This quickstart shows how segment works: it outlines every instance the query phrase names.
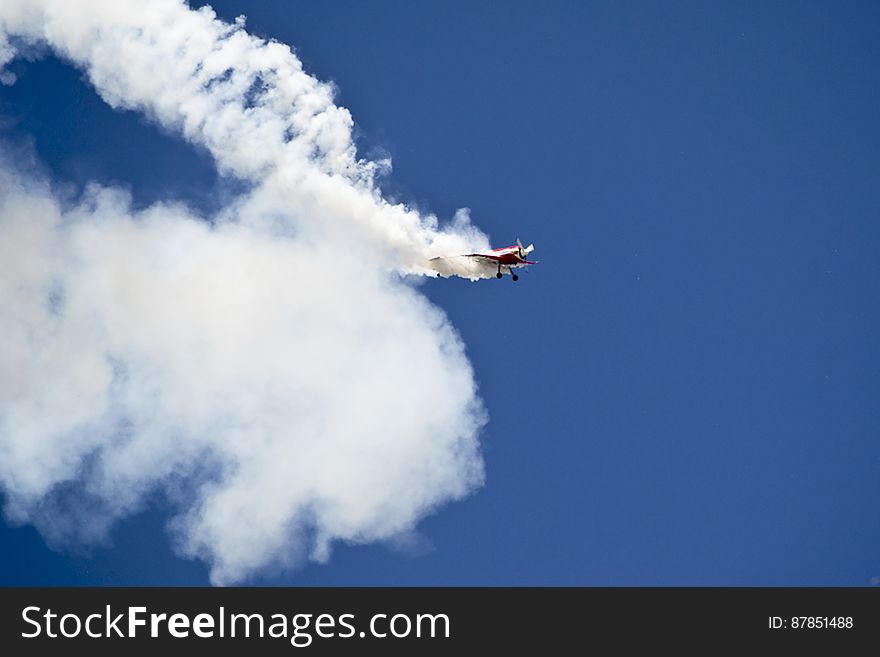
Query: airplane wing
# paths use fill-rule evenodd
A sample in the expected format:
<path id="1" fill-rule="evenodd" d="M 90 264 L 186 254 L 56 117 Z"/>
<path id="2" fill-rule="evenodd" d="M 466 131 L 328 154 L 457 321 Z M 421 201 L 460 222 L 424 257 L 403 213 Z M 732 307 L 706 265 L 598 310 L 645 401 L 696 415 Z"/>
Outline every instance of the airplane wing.
<path id="1" fill-rule="evenodd" d="M 472 280 L 477 280 L 485 278 L 493 278 L 497 272 L 497 261 L 493 258 L 476 254 L 465 254 L 456 256 L 436 257 L 429 260 L 428 264 L 431 269 L 443 277 L 458 276 Z"/>
<path id="2" fill-rule="evenodd" d="M 447 256 L 439 256 L 430 259 L 430 262 L 436 262 L 451 261 L 455 259 L 462 259 L 471 258 L 491 263 L 497 263 L 500 257 L 496 256 L 483 254 L 459 254 L 461 255 Z"/>
<path id="3" fill-rule="evenodd" d="M 501 257 L 493 255 L 487 254 L 476 253 L 474 254 L 465 254 L 459 257 L 473 258 L 480 259 L 492 263 L 497 263 L 500 258 Z"/>
<path id="4" fill-rule="evenodd" d="M 458 257 L 464 257 L 481 259 L 488 262 L 496 265 L 500 259 L 500 256 L 478 253 L 476 254 L 468 254 Z M 519 262 L 512 264 L 505 264 L 504 267 L 511 266 L 518 267 L 524 265 L 538 264 L 537 261 L 520 260 Z"/>

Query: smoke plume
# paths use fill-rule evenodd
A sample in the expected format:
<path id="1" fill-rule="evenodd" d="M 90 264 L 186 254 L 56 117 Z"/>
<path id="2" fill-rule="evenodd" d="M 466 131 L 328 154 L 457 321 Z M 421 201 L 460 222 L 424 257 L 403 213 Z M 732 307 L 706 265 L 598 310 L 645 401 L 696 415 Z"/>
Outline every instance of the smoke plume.
<path id="1" fill-rule="evenodd" d="M 205 560 L 216 584 L 237 583 L 270 566 L 295 567 L 307 559 L 326 561 L 335 541 L 354 543 L 393 540 L 412 531 L 419 520 L 442 504 L 469 495 L 484 479 L 477 435 L 486 420 L 462 342 L 445 317 L 400 275 L 425 273 L 428 257 L 481 250 L 488 242 L 461 210 L 449 225 L 383 198 L 375 181 L 391 165 L 357 158 L 349 111 L 333 104 L 333 88 L 307 74 L 288 46 L 248 35 L 242 18 L 228 25 L 209 8 L 191 9 L 180 0 L 4 1 L 0 7 L 0 83 L 14 83 L 14 75 L 2 69 L 22 44 L 40 44 L 84 71 L 97 93 L 113 107 L 136 110 L 212 154 L 219 171 L 249 183 L 249 189 L 208 221 L 183 205 L 160 203 L 136 212 L 123 191 L 92 183 L 74 202 L 54 194 L 52 182 L 6 152 L 0 160 L 0 480 L 10 520 L 33 523 L 55 544 L 103 541 L 117 519 L 138 511 L 155 495 L 164 495 L 176 512 L 168 529 L 178 552 Z"/>

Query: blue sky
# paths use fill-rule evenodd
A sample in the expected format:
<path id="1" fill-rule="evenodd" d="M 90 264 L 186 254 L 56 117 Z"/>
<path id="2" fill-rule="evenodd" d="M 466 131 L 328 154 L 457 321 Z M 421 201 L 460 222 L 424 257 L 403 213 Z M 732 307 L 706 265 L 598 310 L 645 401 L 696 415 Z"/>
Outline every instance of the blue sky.
<path id="1" fill-rule="evenodd" d="M 519 237 L 535 243 L 539 265 L 518 281 L 431 280 L 420 287 L 462 333 L 491 420 L 483 434 L 487 484 L 469 499 L 444 507 L 419 525 L 425 545 L 402 552 L 382 545 L 336 548 L 329 564 L 260 576 L 254 583 L 314 585 L 868 585 L 880 572 L 880 316 L 880 185 L 880 81 L 880 7 L 873 3 L 514 3 L 503 11 L 489 2 L 223 2 L 211 3 L 226 20 L 247 13 L 249 31 L 292 44 L 310 72 L 339 86 L 338 102 L 351 110 L 359 129 L 359 148 L 364 155 L 391 154 L 395 164 L 385 192 L 446 217 L 463 206 L 500 247 Z M 80 186 L 92 180 L 128 186 L 138 206 L 171 197 L 210 212 L 236 185 L 218 177 L 208 156 L 134 113 L 113 111 L 83 82 L 82 73 L 48 56 L 12 65 L 19 82 L 0 89 L 3 143 L 31 143 L 53 178 Z M 33 528 L 2 526 L 0 584 L 207 584 L 205 564 L 175 557 L 164 532 L 168 510 L 160 502 L 119 524 L 111 545 L 87 553 L 50 550 Z"/>

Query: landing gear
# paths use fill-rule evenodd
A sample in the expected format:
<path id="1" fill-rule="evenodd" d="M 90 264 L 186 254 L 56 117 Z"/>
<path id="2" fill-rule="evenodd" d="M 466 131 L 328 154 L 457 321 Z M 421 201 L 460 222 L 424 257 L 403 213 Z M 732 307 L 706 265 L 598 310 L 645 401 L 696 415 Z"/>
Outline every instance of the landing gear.
<path id="1" fill-rule="evenodd" d="M 510 273 L 512 277 L 513 281 L 517 281 L 520 277 L 514 272 L 512 267 L 508 267 L 508 273 Z M 501 265 L 499 263 L 498 270 L 496 276 L 497 279 L 501 279 L 503 277 Z"/>

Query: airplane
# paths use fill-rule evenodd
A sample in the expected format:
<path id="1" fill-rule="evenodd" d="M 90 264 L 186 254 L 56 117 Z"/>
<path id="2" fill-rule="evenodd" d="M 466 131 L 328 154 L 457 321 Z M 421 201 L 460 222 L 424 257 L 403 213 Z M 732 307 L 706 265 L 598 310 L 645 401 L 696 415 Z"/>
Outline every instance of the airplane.
<path id="1" fill-rule="evenodd" d="M 430 260 L 431 266 L 437 272 L 438 277 L 442 275 L 457 275 L 474 280 L 489 277 L 493 273 L 496 278 L 501 279 L 505 271 L 511 275 L 513 281 L 517 281 L 519 277 L 513 270 L 538 263 L 525 259 L 534 249 L 534 245 L 530 244 L 525 248 L 517 237 L 516 245 L 475 253 L 446 257 L 435 257 Z M 453 259 L 466 259 L 464 263 L 453 263 Z"/>

